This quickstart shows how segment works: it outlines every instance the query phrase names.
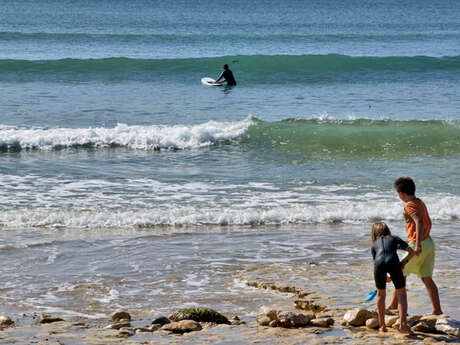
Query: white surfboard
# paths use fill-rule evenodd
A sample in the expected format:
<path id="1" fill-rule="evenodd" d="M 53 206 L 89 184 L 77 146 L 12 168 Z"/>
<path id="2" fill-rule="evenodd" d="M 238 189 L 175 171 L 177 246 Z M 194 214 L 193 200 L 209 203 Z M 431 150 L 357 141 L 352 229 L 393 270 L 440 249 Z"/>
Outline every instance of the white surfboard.
<path id="1" fill-rule="evenodd" d="M 222 84 L 220 83 L 216 83 L 215 80 L 209 77 L 205 77 L 201 79 L 202 84 L 209 86 L 222 86 Z"/>

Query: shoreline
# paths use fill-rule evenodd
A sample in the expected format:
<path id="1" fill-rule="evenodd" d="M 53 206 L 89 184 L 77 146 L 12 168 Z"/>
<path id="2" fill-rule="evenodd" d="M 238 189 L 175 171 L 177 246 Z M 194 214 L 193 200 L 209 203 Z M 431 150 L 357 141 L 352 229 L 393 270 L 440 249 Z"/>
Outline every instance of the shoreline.
<path id="1" fill-rule="evenodd" d="M 55 345 L 112 344 L 146 345 L 151 344 L 226 344 L 237 345 L 262 343 L 267 344 L 344 344 L 349 343 L 362 345 L 377 342 L 411 344 L 434 342 L 441 343 L 460 343 L 460 335 L 442 334 L 438 331 L 428 332 L 415 332 L 414 336 L 403 335 L 389 325 L 389 333 L 383 333 L 364 325 L 359 326 L 345 321 L 349 312 L 358 309 L 363 310 L 363 305 L 348 306 L 338 305 L 336 296 L 323 295 L 309 289 L 300 289 L 293 286 L 267 281 L 253 281 L 246 281 L 247 286 L 259 289 L 262 293 L 271 292 L 291 295 L 285 301 L 284 305 L 277 305 L 273 308 L 281 308 L 278 313 L 299 313 L 303 315 L 313 315 L 314 320 L 321 321 L 316 323 L 312 321 L 307 325 L 299 327 L 295 326 L 273 326 L 263 325 L 260 314 L 255 321 L 253 317 L 242 315 L 232 319 L 232 324 L 215 324 L 207 322 L 200 322 L 200 330 L 177 334 L 151 326 L 153 318 L 132 318 L 128 313 L 129 320 L 114 320 L 116 314 L 126 314 L 126 312 L 115 312 L 112 316 L 112 322 L 108 319 L 90 319 L 79 317 L 60 319 L 58 315 L 48 316 L 48 322 L 43 314 L 24 314 L 12 325 L 0 327 L 0 340 L 8 344 L 29 344 L 34 343 Z M 421 316 L 409 315 L 408 320 L 417 319 L 413 326 L 418 322 Z M 388 318 L 398 319 L 398 316 L 389 314 Z M 368 308 L 367 312 L 374 313 L 375 308 Z M 446 314 L 435 319 L 449 318 Z M 321 320 L 329 319 L 328 323 L 324 325 Z M 274 313 L 274 309 L 265 314 Z M 459 328 L 460 322 L 456 321 Z"/>

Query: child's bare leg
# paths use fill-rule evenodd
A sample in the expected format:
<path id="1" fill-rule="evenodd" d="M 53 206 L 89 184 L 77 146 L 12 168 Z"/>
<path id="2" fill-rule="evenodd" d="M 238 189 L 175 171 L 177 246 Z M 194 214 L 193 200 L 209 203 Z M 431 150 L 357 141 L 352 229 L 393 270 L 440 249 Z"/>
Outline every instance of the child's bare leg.
<path id="1" fill-rule="evenodd" d="M 398 295 L 396 289 L 395 289 L 393 293 L 392 299 L 388 307 L 388 309 L 392 310 L 397 309 L 398 309 Z M 406 277 L 403 278 L 406 280 Z"/>
<path id="2" fill-rule="evenodd" d="M 393 310 L 398 308 L 398 299 L 396 291 L 396 289 L 393 293 L 392 299 L 389 305 L 388 304 L 388 309 Z"/>
<path id="3" fill-rule="evenodd" d="M 386 290 L 384 289 L 377 289 L 378 292 L 377 297 L 377 306 L 379 323 L 380 327 L 380 331 L 385 332 L 387 331 L 385 323 L 385 306 Z"/>
<path id="4" fill-rule="evenodd" d="M 443 314 L 440 303 L 438 289 L 435 283 L 431 277 L 424 277 L 426 278 L 421 278 L 426 288 L 432 304 L 432 315 L 438 315 Z"/>
<path id="5" fill-rule="evenodd" d="M 395 291 L 397 295 L 398 303 L 398 308 L 400 319 L 400 329 L 399 327 L 400 332 L 412 334 L 410 327 L 408 327 L 407 322 L 407 296 L 406 289 L 404 286 L 403 288 L 397 289 Z"/>

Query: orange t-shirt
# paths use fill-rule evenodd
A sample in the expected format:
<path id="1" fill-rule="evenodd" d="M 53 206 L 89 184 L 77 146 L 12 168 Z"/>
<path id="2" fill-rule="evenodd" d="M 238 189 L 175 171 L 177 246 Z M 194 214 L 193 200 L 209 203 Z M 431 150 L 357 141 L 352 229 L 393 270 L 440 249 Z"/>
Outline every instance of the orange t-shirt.
<path id="1" fill-rule="evenodd" d="M 416 212 L 423 222 L 423 230 L 420 241 L 422 241 L 429 237 L 430 232 L 432 223 L 427 210 L 426 206 L 423 201 L 417 198 L 417 199 L 409 201 L 405 204 L 404 209 L 404 213 L 405 225 L 408 242 L 416 242 L 416 225 L 414 221 L 411 216 Z"/>

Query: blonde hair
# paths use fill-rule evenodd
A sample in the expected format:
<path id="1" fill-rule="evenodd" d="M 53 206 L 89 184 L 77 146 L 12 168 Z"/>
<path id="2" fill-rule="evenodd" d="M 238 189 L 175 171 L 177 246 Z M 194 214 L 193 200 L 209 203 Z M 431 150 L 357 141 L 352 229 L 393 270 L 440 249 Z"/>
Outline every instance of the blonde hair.
<path id="1" fill-rule="evenodd" d="M 371 237 L 373 243 L 377 238 L 378 238 L 381 236 L 390 235 L 391 233 L 386 223 L 382 222 L 376 222 L 378 223 L 374 223 L 371 230 Z"/>

